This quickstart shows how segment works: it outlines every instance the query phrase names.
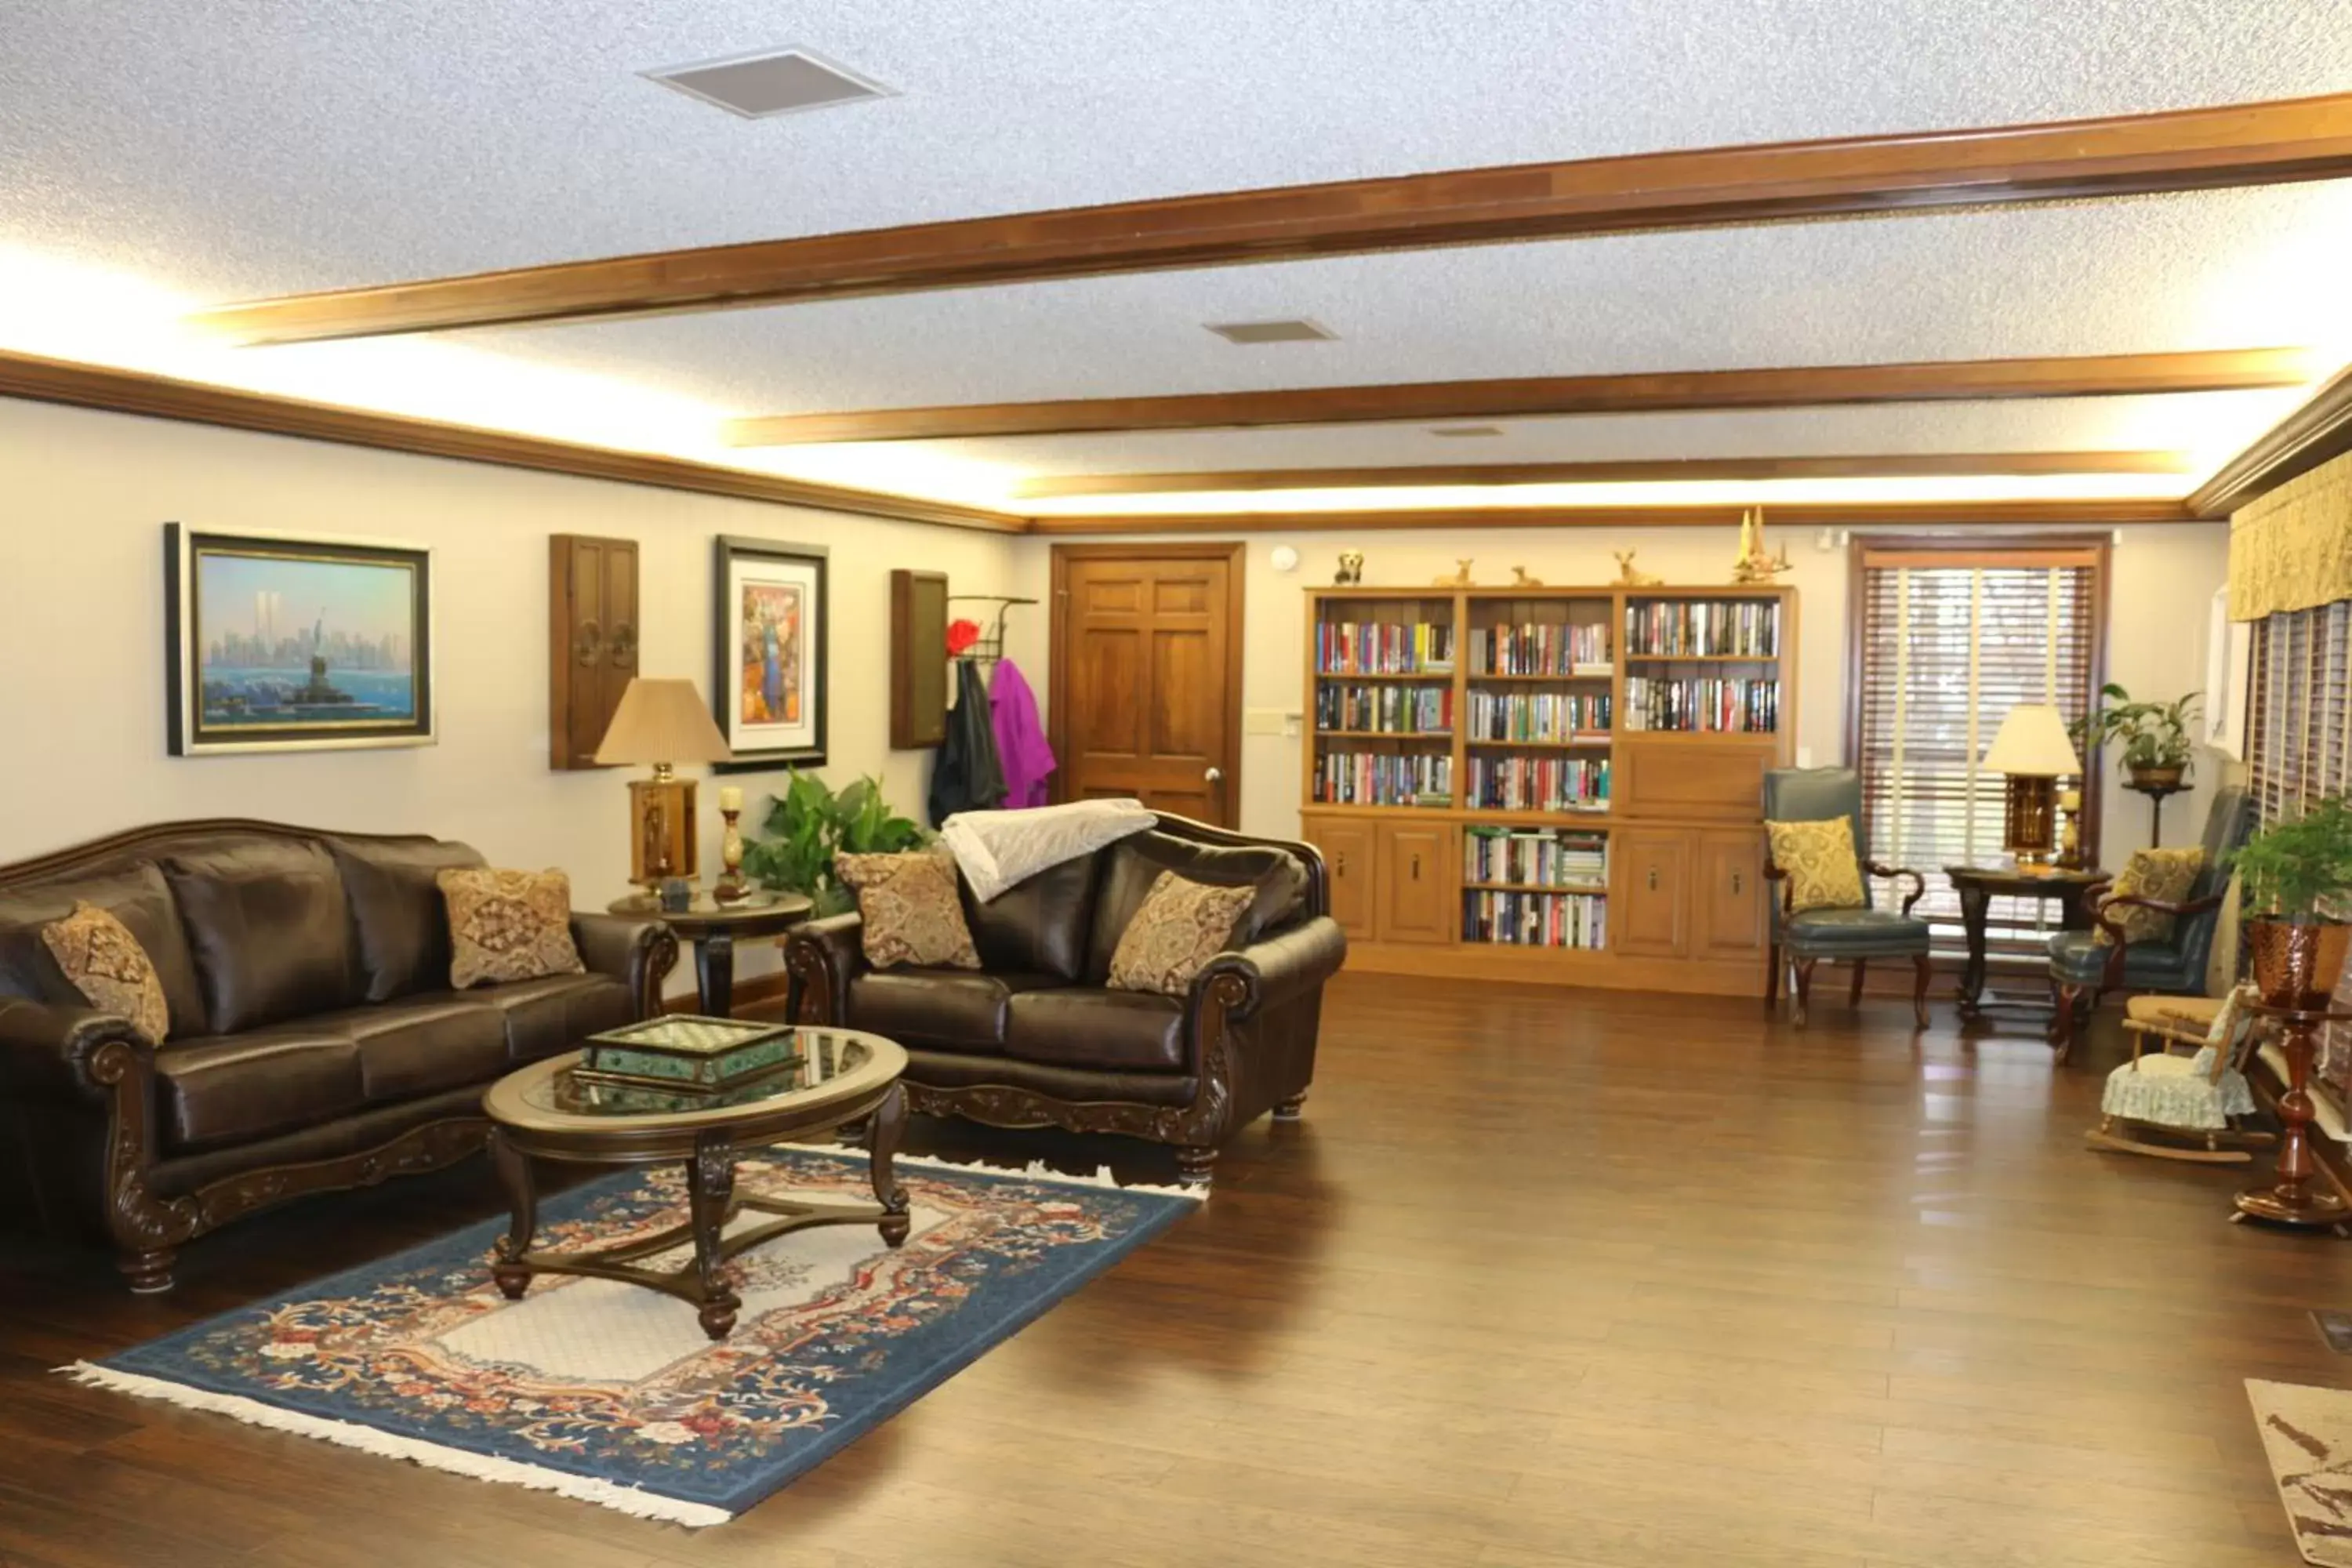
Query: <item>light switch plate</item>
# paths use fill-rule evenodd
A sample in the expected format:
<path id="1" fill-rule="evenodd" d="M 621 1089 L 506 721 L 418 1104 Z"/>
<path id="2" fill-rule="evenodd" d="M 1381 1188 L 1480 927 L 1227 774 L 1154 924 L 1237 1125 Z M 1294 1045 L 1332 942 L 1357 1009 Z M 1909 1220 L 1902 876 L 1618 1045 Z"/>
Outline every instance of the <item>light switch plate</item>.
<path id="1" fill-rule="evenodd" d="M 1799 745 L 1795 752 L 1795 765 L 1801 768 L 1808 768 L 1813 766 L 1812 749 L 1809 746 Z"/>
<path id="2" fill-rule="evenodd" d="M 1274 709 L 1253 708 L 1244 710 L 1244 733 L 1258 735 L 1281 735 L 1287 732 L 1285 721 L 1288 716 L 1283 710 Z"/>

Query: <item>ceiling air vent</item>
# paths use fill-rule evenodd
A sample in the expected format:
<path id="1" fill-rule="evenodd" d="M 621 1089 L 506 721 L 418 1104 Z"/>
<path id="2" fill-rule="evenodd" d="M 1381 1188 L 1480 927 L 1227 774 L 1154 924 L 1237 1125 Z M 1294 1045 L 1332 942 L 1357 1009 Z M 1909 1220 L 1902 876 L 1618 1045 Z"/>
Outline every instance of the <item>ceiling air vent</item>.
<path id="1" fill-rule="evenodd" d="M 1433 437 L 1453 438 L 1498 437 L 1504 433 L 1500 427 L 1489 425 L 1428 426 L 1428 433 Z"/>
<path id="2" fill-rule="evenodd" d="M 1207 330 L 1238 345 L 1336 340 L 1337 334 L 1308 319 L 1206 324 Z"/>
<path id="3" fill-rule="evenodd" d="M 787 48 L 644 72 L 649 79 L 740 116 L 757 119 L 891 96 L 894 90 L 801 48 Z"/>

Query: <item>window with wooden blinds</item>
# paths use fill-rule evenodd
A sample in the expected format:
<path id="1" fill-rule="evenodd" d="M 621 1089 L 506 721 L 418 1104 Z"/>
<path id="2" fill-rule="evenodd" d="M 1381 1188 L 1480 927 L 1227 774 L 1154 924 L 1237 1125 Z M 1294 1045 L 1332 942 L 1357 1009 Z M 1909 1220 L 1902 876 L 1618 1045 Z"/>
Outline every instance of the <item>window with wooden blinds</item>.
<path id="1" fill-rule="evenodd" d="M 1938 946 L 1958 946 L 1960 909 L 1942 868 L 1998 863 L 2002 856 L 2004 778 L 1981 767 L 1981 760 L 2011 708 L 2026 703 L 2053 703 L 2072 724 L 2094 701 L 2104 666 L 2106 546 L 2069 541 L 1973 550 L 1940 543 L 1866 545 L 1854 555 L 1850 658 L 1848 750 L 1862 775 L 1869 856 L 1874 860 L 1921 870 L 1927 887 L 1917 910 L 1937 927 Z M 1989 913 L 1989 938 L 1995 952 L 2036 944 L 2056 909 L 2037 900 L 1995 899 Z M 2086 858 L 2096 852 L 2096 790 L 2085 787 L 2083 829 Z"/>

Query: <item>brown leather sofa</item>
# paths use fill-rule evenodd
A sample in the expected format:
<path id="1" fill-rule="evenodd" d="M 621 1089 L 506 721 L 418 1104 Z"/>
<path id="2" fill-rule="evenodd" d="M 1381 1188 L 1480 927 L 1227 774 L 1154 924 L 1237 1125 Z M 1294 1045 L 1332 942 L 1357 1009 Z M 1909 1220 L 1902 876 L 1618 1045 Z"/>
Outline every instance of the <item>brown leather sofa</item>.
<path id="1" fill-rule="evenodd" d="M 575 1047 L 581 1036 L 648 1016 L 677 955 L 676 939 L 657 922 L 576 914 L 572 928 L 589 973 L 450 992 L 450 938 L 436 872 L 484 863 L 467 846 L 424 837 L 338 834 L 246 820 L 160 824 L 0 869 L 0 1151 L 46 1229 L 94 1220 L 113 1243 L 133 1290 L 169 1289 L 176 1250 L 189 1239 L 251 1212 L 307 1193 L 362 1185 L 451 1163 L 484 1146 L 483 1088 L 517 1065 Z M 168 1037 L 159 1047 L 121 1017 L 90 1009 L 57 968 L 38 932 L 81 900 L 109 910 L 134 933 L 158 970 L 171 1011 Z"/>
<path id="2" fill-rule="evenodd" d="M 911 1109 L 1008 1127 L 1045 1126 L 1126 1134 L 1176 1145 L 1183 1180 L 1205 1184 L 1223 1142 L 1262 1113 L 1295 1119 L 1313 1075 L 1322 984 L 1345 961 L 1345 936 L 1330 917 L 1324 862 L 1309 845 L 1244 837 L 1164 813 L 1154 828 L 1036 875 L 982 905 L 964 887 L 964 907 L 982 967 L 870 969 L 863 957 L 859 917 L 853 913 L 799 926 L 786 939 L 794 1020 L 868 1029 L 905 1047 Z M 1259 888 L 1231 950 L 1213 959 L 1183 998 L 1106 989 L 1108 969 L 1120 934 L 1163 868 L 1200 881 Z"/>

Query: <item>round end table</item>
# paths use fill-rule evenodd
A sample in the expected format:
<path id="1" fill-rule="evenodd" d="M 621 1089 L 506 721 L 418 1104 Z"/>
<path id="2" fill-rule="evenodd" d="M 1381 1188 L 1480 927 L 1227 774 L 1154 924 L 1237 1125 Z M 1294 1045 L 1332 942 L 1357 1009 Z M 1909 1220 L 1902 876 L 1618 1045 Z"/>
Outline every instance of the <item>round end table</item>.
<path id="1" fill-rule="evenodd" d="M 614 901 L 607 909 L 612 914 L 660 920 L 695 946 L 699 1009 L 706 1016 L 732 1017 L 733 950 L 735 939 L 774 937 L 809 918 L 814 906 L 807 897 L 792 893 L 755 892 L 743 900 L 721 904 L 706 890 L 698 890 L 686 910 L 667 910 L 652 894 L 637 894 Z"/>

